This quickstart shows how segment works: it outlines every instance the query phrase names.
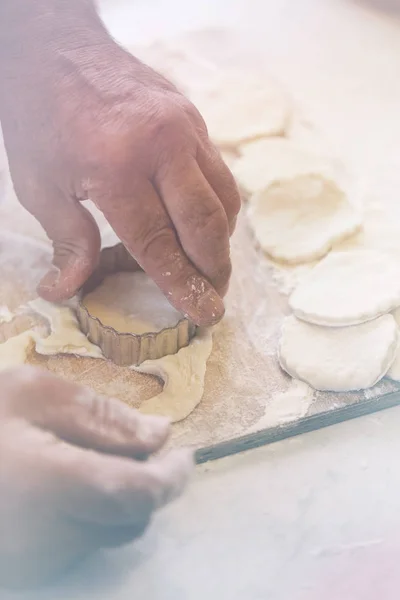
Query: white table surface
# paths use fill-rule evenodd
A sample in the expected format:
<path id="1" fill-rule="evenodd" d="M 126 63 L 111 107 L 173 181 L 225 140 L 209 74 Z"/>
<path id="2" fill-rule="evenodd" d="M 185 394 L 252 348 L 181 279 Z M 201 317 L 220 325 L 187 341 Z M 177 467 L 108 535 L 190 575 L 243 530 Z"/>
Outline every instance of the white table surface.
<path id="1" fill-rule="evenodd" d="M 400 407 L 210 464 L 199 468 L 186 495 L 159 515 L 144 539 L 125 549 L 101 554 L 91 560 L 60 585 L 41 592 L 19 595 L 0 592 L 0 599 L 49 600 L 124 599 L 155 600 L 339 600 L 398 600 L 400 575 L 397 565 L 400 549 Z M 400 143 L 400 24 L 349 1 L 333 0 L 202 0 L 196 4 L 188 0 L 103 1 L 103 14 L 114 35 L 125 44 L 145 42 L 161 36 L 171 36 L 186 29 L 213 25 L 229 27 L 250 40 L 269 59 L 272 73 L 277 73 L 360 176 L 368 172 L 384 189 L 397 190 L 393 183 L 400 179 Z"/>

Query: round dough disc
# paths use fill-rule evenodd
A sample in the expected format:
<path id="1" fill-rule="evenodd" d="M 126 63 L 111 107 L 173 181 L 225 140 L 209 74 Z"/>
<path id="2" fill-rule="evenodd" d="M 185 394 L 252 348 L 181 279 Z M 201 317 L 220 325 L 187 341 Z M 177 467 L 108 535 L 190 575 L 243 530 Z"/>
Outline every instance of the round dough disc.
<path id="1" fill-rule="evenodd" d="M 279 348 L 279 360 L 283 369 L 292 376 L 307 383 L 317 390 L 340 392 L 365 389 L 374 386 L 386 373 L 395 357 L 398 341 L 398 332 L 396 323 L 392 315 L 384 315 L 373 321 L 352 327 L 338 328 L 327 328 L 305 323 L 292 316 L 286 318 L 283 324 Z"/>
<path id="2" fill-rule="evenodd" d="M 322 257 L 331 249 L 333 244 L 357 231 L 361 224 L 361 218 L 344 193 L 334 182 L 319 175 L 303 175 L 290 179 L 278 181 L 264 190 L 257 193 L 252 199 L 248 211 L 250 222 L 257 240 L 264 251 L 274 259 L 292 264 L 297 264 L 314 260 Z"/>
<path id="3" fill-rule="evenodd" d="M 277 135 L 283 135 L 288 125 L 291 111 L 291 104 L 286 94 L 278 84 L 261 74 L 248 74 L 240 72 L 222 74 L 218 73 L 209 85 L 195 91 L 190 95 L 191 99 L 205 120 L 211 139 L 219 146 L 237 147 L 242 142 L 256 138 Z"/>
<path id="4" fill-rule="evenodd" d="M 333 159 L 323 156 L 323 154 L 309 151 L 300 145 L 285 138 L 271 138 L 252 141 L 240 147 L 240 156 L 233 166 L 233 172 L 241 188 L 246 192 L 252 194 L 265 188 L 277 181 L 311 173 L 318 174 L 336 180 L 340 177 L 344 177 L 344 173 L 338 164 Z"/>
<path id="5" fill-rule="evenodd" d="M 400 305 L 400 262 L 388 253 L 372 250 L 357 250 L 345 252 L 336 252 L 331 254 L 318 264 L 295 290 L 288 301 L 296 317 L 308 322 L 321 325 L 336 327 L 359 324 L 373 319 L 378 316 L 389 312 Z"/>

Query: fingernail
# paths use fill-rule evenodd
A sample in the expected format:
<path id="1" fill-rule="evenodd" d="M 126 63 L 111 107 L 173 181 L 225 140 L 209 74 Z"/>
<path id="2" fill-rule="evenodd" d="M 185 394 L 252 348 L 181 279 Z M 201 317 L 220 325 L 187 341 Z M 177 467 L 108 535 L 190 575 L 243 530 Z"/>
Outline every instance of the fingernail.
<path id="1" fill-rule="evenodd" d="M 170 421 L 168 418 L 161 416 L 140 414 L 140 415 L 136 431 L 136 436 L 139 441 L 147 445 L 151 445 L 157 442 L 162 438 L 166 437 L 170 426 Z"/>
<path id="2" fill-rule="evenodd" d="M 197 305 L 199 320 L 198 325 L 208 326 L 209 325 L 214 325 L 220 321 L 224 315 L 225 311 L 224 304 L 219 295 L 213 290 L 209 290 L 204 295 L 199 298 Z"/>

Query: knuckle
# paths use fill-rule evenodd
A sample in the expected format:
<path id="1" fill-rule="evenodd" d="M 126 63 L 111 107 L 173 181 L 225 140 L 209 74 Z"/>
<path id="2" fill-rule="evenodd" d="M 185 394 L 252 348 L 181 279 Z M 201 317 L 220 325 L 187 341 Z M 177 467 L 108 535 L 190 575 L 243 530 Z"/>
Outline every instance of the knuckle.
<path id="1" fill-rule="evenodd" d="M 196 126 L 196 128 L 204 133 L 208 136 L 208 132 L 206 124 L 201 114 L 195 105 L 184 97 L 183 105 L 183 109 L 190 119 Z"/>
<path id="2" fill-rule="evenodd" d="M 153 123 L 153 132 L 156 137 L 163 137 L 176 132 L 177 128 L 181 128 L 186 125 L 185 113 L 181 106 L 178 102 L 170 101 L 166 101 L 160 102 L 155 112 L 155 117 Z"/>
<path id="3" fill-rule="evenodd" d="M 208 131 L 206 123 L 203 117 L 197 108 L 192 104 L 190 104 L 188 111 L 193 120 L 196 122 L 197 126 L 204 130 L 204 132 L 208 134 Z"/>

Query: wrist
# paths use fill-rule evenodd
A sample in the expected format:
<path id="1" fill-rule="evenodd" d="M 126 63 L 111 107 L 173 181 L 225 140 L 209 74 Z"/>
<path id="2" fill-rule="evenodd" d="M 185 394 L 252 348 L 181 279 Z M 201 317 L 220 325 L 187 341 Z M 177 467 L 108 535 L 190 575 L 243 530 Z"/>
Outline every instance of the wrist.
<path id="1" fill-rule="evenodd" d="M 47 62 L 68 53 L 83 52 L 85 48 L 101 45 L 112 41 L 100 18 L 97 13 L 93 0 L 24 0 L 12 0 L 12 2 L 0 2 L 0 79 L 7 78 L 15 79 L 15 75 L 21 69 L 24 74 L 32 69 L 32 65 L 36 64 L 39 72 L 43 61 Z"/>

